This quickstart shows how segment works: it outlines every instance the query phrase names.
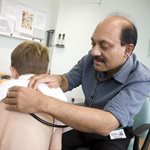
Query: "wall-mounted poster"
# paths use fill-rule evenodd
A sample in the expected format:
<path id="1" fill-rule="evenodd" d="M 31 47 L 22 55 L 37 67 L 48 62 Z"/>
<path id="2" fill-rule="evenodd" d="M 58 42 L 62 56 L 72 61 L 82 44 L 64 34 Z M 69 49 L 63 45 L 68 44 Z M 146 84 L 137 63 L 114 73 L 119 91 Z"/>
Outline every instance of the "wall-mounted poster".
<path id="1" fill-rule="evenodd" d="M 30 9 L 24 7 L 20 7 L 18 12 L 19 12 L 18 16 L 18 20 L 16 24 L 15 31 L 26 34 L 30 34 L 31 35 L 33 34 L 33 30 L 34 26 L 33 27 L 34 16 L 34 12 Z"/>
<path id="2" fill-rule="evenodd" d="M 8 33 L 8 35 L 15 36 L 24 36 L 29 37 L 33 39 L 44 40 L 46 21 L 46 13 L 42 10 L 41 10 L 34 8 L 31 7 L 26 4 L 21 3 L 14 0 L 13 1 L 7 0 L 0 0 L 1 4 L 0 9 L 0 34 L 3 33 Z M 7 24 L 9 31 L 7 30 L 6 29 L 6 24 Z"/>

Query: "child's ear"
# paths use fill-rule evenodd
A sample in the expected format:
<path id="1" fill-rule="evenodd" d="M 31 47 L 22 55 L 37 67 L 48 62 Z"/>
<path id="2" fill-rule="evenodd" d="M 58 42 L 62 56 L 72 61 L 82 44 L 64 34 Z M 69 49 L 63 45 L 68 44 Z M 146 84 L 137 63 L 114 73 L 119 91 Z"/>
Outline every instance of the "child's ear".
<path id="1" fill-rule="evenodd" d="M 10 70 L 12 75 L 12 79 L 13 78 L 17 79 L 19 76 L 18 72 L 17 72 L 16 68 L 15 68 L 11 66 L 10 65 Z"/>

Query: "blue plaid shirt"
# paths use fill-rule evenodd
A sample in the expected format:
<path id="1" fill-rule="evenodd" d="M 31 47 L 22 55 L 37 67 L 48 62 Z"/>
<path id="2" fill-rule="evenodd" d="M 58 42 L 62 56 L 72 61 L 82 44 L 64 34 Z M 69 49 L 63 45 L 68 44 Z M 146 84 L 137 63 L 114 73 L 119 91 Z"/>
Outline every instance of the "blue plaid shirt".
<path id="1" fill-rule="evenodd" d="M 150 91 L 150 69 L 149 69 L 137 60 L 136 55 L 132 54 L 123 65 L 119 71 L 115 74 L 114 74 L 112 78 L 107 80 L 103 80 L 104 76 L 103 72 L 96 72 L 94 69 L 92 57 L 90 53 L 90 52 L 86 55 L 65 75 L 68 80 L 69 86 L 69 91 L 79 86 L 80 85 L 82 85 L 83 92 L 85 96 L 85 103 L 88 107 L 92 107 L 105 110 L 111 112 L 119 121 L 122 127 L 126 127 L 127 126 L 129 127 L 133 125 L 133 119 L 134 117 L 140 110 L 144 101 L 148 95 Z"/>

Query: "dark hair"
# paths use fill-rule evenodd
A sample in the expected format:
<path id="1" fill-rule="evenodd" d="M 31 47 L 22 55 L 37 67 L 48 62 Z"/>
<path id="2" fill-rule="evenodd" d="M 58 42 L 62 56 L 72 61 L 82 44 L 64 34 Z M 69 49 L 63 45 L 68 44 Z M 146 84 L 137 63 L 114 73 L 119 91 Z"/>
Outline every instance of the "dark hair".
<path id="1" fill-rule="evenodd" d="M 124 26 L 123 26 L 120 37 L 122 47 L 123 46 L 126 44 L 128 44 L 132 43 L 134 46 L 134 48 L 137 42 L 138 35 L 137 30 L 134 24 L 132 23 L 129 24 Z"/>

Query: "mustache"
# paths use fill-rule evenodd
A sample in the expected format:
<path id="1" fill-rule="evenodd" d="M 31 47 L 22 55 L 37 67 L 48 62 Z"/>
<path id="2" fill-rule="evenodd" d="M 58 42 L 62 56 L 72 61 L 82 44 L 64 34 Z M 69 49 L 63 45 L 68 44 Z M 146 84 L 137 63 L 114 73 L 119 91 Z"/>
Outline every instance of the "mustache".
<path id="1" fill-rule="evenodd" d="M 93 60 L 100 62 L 106 63 L 105 62 L 107 61 L 105 59 L 100 56 L 93 56 Z"/>

